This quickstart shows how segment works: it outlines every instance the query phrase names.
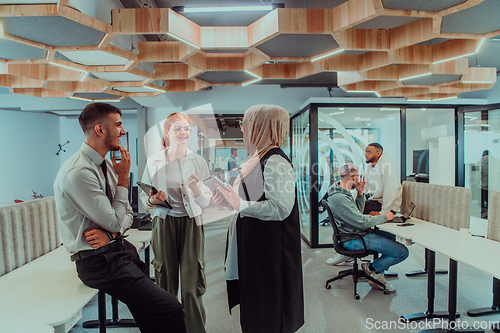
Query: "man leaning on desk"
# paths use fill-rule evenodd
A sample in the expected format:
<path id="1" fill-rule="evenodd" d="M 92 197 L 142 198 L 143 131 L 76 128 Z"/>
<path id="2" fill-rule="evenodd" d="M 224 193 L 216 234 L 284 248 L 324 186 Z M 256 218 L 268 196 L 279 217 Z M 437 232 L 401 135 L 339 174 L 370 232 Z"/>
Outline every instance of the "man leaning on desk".
<path id="1" fill-rule="evenodd" d="M 334 184 L 329 188 L 328 195 L 328 204 L 332 212 L 334 219 L 331 223 L 336 223 L 340 233 L 358 233 L 362 235 L 368 249 L 377 252 L 382 255 L 371 263 L 364 263 L 360 266 L 364 272 L 384 284 L 389 291 L 395 291 L 395 287 L 390 284 L 384 277 L 384 271 L 390 267 L 403 261 L 407 258 L 409 253 L 407 248 L 402 244 L 384 236 L 384 232 L 377 229 L 372 229 L 371 227 L 393 219 L 393 213 L 389 211 L 383 215 L 371 216 L 362 214 L 365 204 L 364 188 L 365 184 L 364 177 L 359 175 L 359 170 L 354 164 L 348 163 L 341 167 L 339 171 L 341 178 L 340 183 Z M 343 236 L 341 245 L 348 250 L 360 250 L 364 249 L 362 241 L 358 238 L 350 236 Z M 355 201 L 350 191 L 356 188 L 357 194 Z M 369 281 L 370 285 L 380 287 L 376 284 Z"/>
<path id="2" fill-rule="evenodd" d="M 147 265 L 140 260 L 136 248 L 122 237 L 132 223 L 132 210 L 128 202 L 128 188 L 130 163 L 130 155 L 119 143 L 120 137 L 126 133 L 122 125 L 120 108 L 104 103 L 93 103 L 86 106 L 79 116 L 79 121 L 86 137 L 79 151 L 65 162 L 58 173 L 54 185 L 54 190 L 57 209 L 60 218 L 63 244 L 75 262 L 79 278 L 89 287 L 101 290 L 126 304 L 133 316 L 141 332 L 186 332 L 183 309 L 177 299 L 159 287 L 146 275 Z M 121 151 L 121 159 L 120 163 L 105 157 L 108 151 Z"/>

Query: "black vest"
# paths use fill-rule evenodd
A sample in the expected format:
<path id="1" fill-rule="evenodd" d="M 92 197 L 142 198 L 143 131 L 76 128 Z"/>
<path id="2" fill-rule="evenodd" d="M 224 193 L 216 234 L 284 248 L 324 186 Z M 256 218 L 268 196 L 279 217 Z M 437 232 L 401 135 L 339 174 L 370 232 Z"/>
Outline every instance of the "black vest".
<path id="1" fill-rule="evenodd" d="M 238 267 L 239 281 L 228 281 L 228 296 L 230 308 L 238 304 L 241 304 L 240 313 L 241 323 L 243 332 L 267 333 L 294 332 L 304 324 L 304 314 L 301 245 L 300 226 L 296 190 L 295 191 L 295 203 L 289 216 L 282 221 L 265 221 L 255 217 L 244 217 L 238 216 L 236 224 L 238 255 Z M 278 148 L 273 148 L 261 159 L 260 163 L 249 174 L 245 176 L 239 188 L 239 195 L 243 200 L 260 202 L 265 200 L 263 172 L 268 159 L 272 156 L 278 154 L 291 164 L 287 156 Z"/>

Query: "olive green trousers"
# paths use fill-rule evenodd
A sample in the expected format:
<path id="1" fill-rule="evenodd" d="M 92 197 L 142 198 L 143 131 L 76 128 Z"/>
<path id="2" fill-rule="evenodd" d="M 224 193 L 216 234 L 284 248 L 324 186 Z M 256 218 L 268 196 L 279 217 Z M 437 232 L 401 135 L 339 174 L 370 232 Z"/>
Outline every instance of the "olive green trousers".
<path id="1" fill-rule="evenodd" d="M 202 296 L 205 292 L 206 286 L 204 251 L 204 225 L 197 226 L 194 218 L 184 217 L 172 217 L 167 215 L 165 219 L 154 216 L 151 243 L 154 255 L 152 262 L 155 272 L 156 283 L 177 298 L 179 286 L 179 271 L 180 273 L 181 301 L 186 315 L 185 320 L 188 333 L 205 333 L 206 316 Z"/>

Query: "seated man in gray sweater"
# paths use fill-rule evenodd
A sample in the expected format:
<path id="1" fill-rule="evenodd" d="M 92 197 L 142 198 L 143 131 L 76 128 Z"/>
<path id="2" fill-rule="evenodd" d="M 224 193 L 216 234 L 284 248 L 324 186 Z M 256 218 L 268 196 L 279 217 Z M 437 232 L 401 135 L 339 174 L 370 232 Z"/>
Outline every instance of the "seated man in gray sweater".
<path id="1" fill-rule="evenodd" d="M 328 194 L 329 194 L 328 203 L 332 211 L 334 219 L 333 223 L 337 225 L 340 233 L 358 233 L 362 235 L 368 249 L 378 252 L 382 256 L 370 263 L 364 263 L 360 266 L 364 272 L 379 281 L 385 284 L 387 290 L 391 291 L 395 291 L 394 286 L 387 282 L 384 276 L 384 271 L 390 267 L 403 261 L 408 257 L 408 249 L 402 244 L 383 236 L 384 232 L 377 229 L 372 229 L 371 227 L 393 219 L 393 213 L 389 211 L 384 215 L 371 216 L 362 214 L 365 203 L 364 189 L 365 185 L 364 176 L 360 177 L 358 168 L 354 164 L 347 163 L 341 167 L 339 171 L 341 178 L 340 183 L 332 185 L 329 189 Z M 341 245 L 348 250 L 359 250 L 364 249 L 362 241 L 358 238 L 350 236 L 343 236 Z M 356 189 L 357 193 L 356 200 L 351 193 L 351 189 Z M 373 286 L 379 286 L 371 282 L 369 283 Z"/>

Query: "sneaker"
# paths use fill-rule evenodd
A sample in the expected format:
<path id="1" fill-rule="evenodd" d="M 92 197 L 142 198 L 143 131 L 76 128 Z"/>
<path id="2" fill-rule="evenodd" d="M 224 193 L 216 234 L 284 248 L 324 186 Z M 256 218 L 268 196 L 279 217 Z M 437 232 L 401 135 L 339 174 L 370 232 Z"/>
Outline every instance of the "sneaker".
<path id="1" fill-rule="evenodd" d="M 328 259 L 327 258 L 326 264 L 331 265 L 338 265 L 343 263 L 351 259 L 351 257 L 336 253 L 335 255 Z"/>
<path id="2" fill-rule="evenodd" d="M 386 289 L 390 292 L 392 292 L 396 290 L 394 286 L 387 281 L 384 276 L 384 273 L 377 273 L 369 269 L 369 263 L 362 263 L 361 266 L 362 271 L 366 274 L 372 277 L 376 280 L 384 284 Z M 368 281 L 370 286 L 379 288 L 379 289 L 383 290 L 383 288 L 379 285 L 369 280 Z"/>

